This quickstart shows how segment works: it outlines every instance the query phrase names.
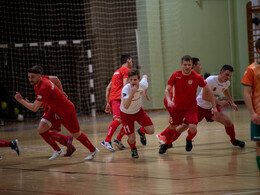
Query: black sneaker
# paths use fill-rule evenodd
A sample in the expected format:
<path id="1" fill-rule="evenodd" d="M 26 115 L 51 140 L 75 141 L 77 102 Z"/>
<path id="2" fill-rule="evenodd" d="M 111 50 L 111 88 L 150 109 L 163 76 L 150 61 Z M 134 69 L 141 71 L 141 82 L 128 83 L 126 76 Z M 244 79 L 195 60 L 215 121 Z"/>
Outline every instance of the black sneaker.
<path id="1" fill-rule="evenodd" d="M 192 140 L 187 140 L 186 138 L 186 151 L 189 152 L 191 151 L 193 147 L 192 142 Z"/>
<path id="2" fill-rule="evenodd" d="M 172 143 L 171 145 L 162 144 L 160 147 L 159 152 L 159 154 L 162 154 L 166 152 L 168 148 L 171 148 L 172 147 Z"/>
<path id="3" fill-rule="evenodd" d="M 0 155 L 0 160 L 2 160 L 2 157 Z"/>
<path id="4" fill-rule="evenodd" d="M 141 145 L 146 145 L 146 138 L 145 134 L 140 133 L 140 128 L 141 128 L 140 126 L 137 130 L 137 131 L 140 136 L 140 142 L 143 144 Z"/>
<path id="5" fill-rule="evenodd" d="M 131 150 L 132 154 L 132 158 L 139 158 L 139 156 L 136 148 L 132 149 Z"/>
<path id="6" fill-rule="evenodd" d="M 15 150 L 18 156 L 20 155 L 20 149 L 18 139 L 16 139 L 10 142 L 12 143 L 10 144 L 11 146 L 10 145 L 11 149 Z"/>
<path id="7" fill-rule="evenodd" d="M 238 146 L 242 148 L 245 146 L 245 142 L 235 139 L 234 142 L 235 143 L 231 143 L 235 146 Z"/>

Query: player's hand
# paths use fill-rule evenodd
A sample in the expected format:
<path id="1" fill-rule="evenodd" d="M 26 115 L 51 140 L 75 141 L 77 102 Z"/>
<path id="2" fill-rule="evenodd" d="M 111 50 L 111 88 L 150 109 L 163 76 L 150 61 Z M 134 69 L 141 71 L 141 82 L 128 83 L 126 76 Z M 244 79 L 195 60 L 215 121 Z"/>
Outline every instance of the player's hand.
<path id="1" fill-rule="evenodd" d="M 28 103 L 30 103 L 30 102 L 27 98 L 23 99 Z"/>
<path id="2" fill-rule="evenodd" d="M 260 125 L 260 116 L 259 118 L 258 114 L 254 113 L 251 115 L 251 120 L 254 124 L 259 125 Z"/>
<path id="3" fill-rule="evenodd" d="M 145 98 L 149 101 L 150 100 L 147 93 L 147 89 L 145 89 L 144 92 L 144 94 L 143 94 Z"/>
<path id="4" fill-rule="evenodd" d="M 236 104 L 232 102 L 232 103 L 229 104 L 232 106 L 235 111 L 238 111 L 238 108 Z"/>
<path id="5" fill-rule="evenodd" d="M 18 102 L 21 102 L 22 98 L 23 99 L 22 95 L 18 92 L 17 91 L 14 97 Z"/>
<path id="6" fill-rule="evenodd" d="M 169 108 L 170 106 L 172 108 L 174 106 L 174 102 L 170 100 L 170 101 L 167 102 Z"/>
<path id="7" fill-rule="evenodd" d="M 225 100 L 221 100 L 223 101 L 218 101 L 218 103 L 221 107 L 226 108 L 230 106 L 229 102 Z"/>
<path id="8" fill-rule="evenodd" d="M 131 93 L 134 95 L 138 89 L 137 88 L 135 85 L 131 88 Z"/>
<path id="9" fill-rule="evenodd" d="M 106 113 L 111 113 L 112 110 L 110 105 L 108 104 L 107 103 L 105 110 Z"/>
<path id="10" fill-rule="evenodd" d="M 216 112 L 217 114 L 218 112 L 218 111 L 216 107 L 212 107 L 211 110 L 211 112 L 214 116 Z"/>

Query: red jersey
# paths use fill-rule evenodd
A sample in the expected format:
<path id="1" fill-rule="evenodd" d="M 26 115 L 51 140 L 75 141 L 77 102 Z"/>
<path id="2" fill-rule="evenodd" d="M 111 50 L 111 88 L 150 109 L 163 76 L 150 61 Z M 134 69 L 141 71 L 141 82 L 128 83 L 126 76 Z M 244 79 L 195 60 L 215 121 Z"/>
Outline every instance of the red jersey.
<path id="1" fill-rule="evenodd" d="M 59 88 L 48 79 L 43 77 L 42 78 L 39 85 L 34 87 L 36 94 L 37 95 L 36 100 L 40 101 L 49 105 L 53 111 L 61 117 L 71 114 L 71 110 L 75 110 L 74 104 L 70 101 L 67 98 L 63 92 L 61 92 Z"/>
<path id="2" fill-rule="evenodd" d="M 121 93 L 123 86 L 123 80 L 124 78 L 128 78 L 128 74 L 130 70 L 129 68 L 123 66 L 116 71 L 114 73 L 111 80 L 112 84 L 112 85 L 109 97 L 109 102 L 111 102 L 113 100 L 121 100 Z"/>
<path id="3" fill-rule="evenodd" d="M 168 82 L 168 85 L 173 86 L 175 87 L 174 106 L 176 108 L 182 110 L 186 110 L 195 109 L 197 106 L 196 98 L 196 94 L 198 86 L 203 87 L 201 88 L 205 87 L 207 83 L 204 80 L 202 76 L 198 74 L 191 70 L 191 74 L 187 76 L 182 74 L 181 70 L 173 73 Z"/>
<path id="4" fill-rule="evenodd" d="M 45 113 L 49 108 L 48 103 L 47 105 L 44 101 L 42 104 L 42 106 L 44 110 Z M 49 81 L 49 76 L 45 75 L 43 75 L 40 77 L 48 79 Z M 34 88 L 35 90 L 35 87 Z"/>

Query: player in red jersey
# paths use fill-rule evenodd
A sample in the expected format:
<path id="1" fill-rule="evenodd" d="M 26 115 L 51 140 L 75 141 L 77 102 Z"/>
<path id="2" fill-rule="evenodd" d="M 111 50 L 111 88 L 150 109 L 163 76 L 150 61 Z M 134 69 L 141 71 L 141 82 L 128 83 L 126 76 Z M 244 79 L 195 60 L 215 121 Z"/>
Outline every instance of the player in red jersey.
<path id="1" fill-rule="evenodd" d="M 14 150 L 15 150 L 18 156 L 20 155 L 20 150 L 19 141 L 16 139 L 12 141 L 8 141 L 0 140 L 0 147 L 9 147 Z M 2 160 L 2 158 L 0 155 L 0 160 Z"/>
<path id="2" fill-rule="evenodd" d="M 196 57 L 192 57 L 192 70 L 199 74 L 201 73 L 201 69 L 202 69 L 200 61 L 200 59 Z M 167 134 L 167 131 L 169 131 L 170 127 L 169 125 L 163 132 L 157 134 L 156 136 L 158 140 L 159 143 L 161 144 L 165 144 L 166 139 L 165 135 Z M 166 99 L 166 96 L 164 99 L 164 104 L 169 113 L 171 113 L 171 109 L 173 108 L 168 107 Z M 174 87 L 173 87 L 170 92 L 171 97 L 172 99 L 174 98 L 173 91 Z M 189 136 L 193 137 L 194 136 L 196 135 L 190 133 L 190 131 L 188 131 Z M 180 126 L 178 127 L 176 128 L 178 129 L 182 129 L 183 131 L 183 127 L 181 126 Z M 177 137 L 176 138 L 177 140 Z"/>
<path id="3" fill-rule="evenodd" d="M 35 86 L 35 91 L 37 96 L 35 101 L 32 103 L 22 97 L 20 93 L 16 91 L 15 98 L 16 100 L 27 108 L 32 111 L 37 112 L 42 105 L 42 103 L 46 103 L 60 119 L 65 128 L 79 141 L 86 147 L 90 150 L 90 155 L 84 158 L 88 160 L 93 159 L 96 154 L 99 150 L 93 146 L 85 134 L 80 131 L 79 123 L 78 122 L 74 105 L 71 101 L 69 101 L 63 92 L 54 84 L 50 80 L 45 78 L 41 76 L 42 70 L 41 66 L 34 66 L 28 70 L 28 77 L 31 84 Z M 55 151 L 53 156 L 60 156 L 64 153 L 62 151 L 53 138 L 50 133 L 48 129 L 45 130 L 47 131 L 40 133 L 46 142 L 53 147 Z M 44 124 L 43 122 L 39 124 Z"/>
<path id="4" fill-rule="evenodd" d="M 198 86 L 202 87 L 204 92 L 205 96 L 208 96 L 213 106 L 212 111 L 217 113 L 215 100 L 212 92 L 207 85 L 202 76 L 192 71 L 192 58 L 188 55 L 182 57 L 181 62 L 182 70 L 174 72 L 170 78 L 165 89 L 165 96 L 168 108 L 172 108 L 170 111 L 170 128 L 166 136 L 166 140 L 165 144 L 162 144 L 159 150 L 160 155 L 161 154 L 165 153 L 167 149 L 171 147 L 172 138 L 176 131 L 176 127 L 181 124 L 185 130 L 188 126 L 192 134 L 195 132 L 197 127 L 198 119 L 197 109 L 196 94 Z M 174 85 L 174 99 L 171 98 L 170 91 Z"/>
<path id="5" fill-rule="evenodd" d="M 128 82 L 128 73 L 130 70 L 132 66 L 132 59 L 130 55 L 126 54 L 125 54 L 121 56 L 121 61 L 122 67 L 117 70 L 114 73 L 111 80 L 106 89 L 106 99 L 107 103 L 106 107 L 105 112 L 110 113 L 112 110 L 113 116 L 113 121 L 109 126 L 107 135 L 105 139 L 101 144 L 109 150 L 115 152 L 113 151 L 117 151 L 112 147 L 111 142 L 112 137 L 117 128 L 122 122 L 120 116 L 120 115 L 121 93 L 122 89 Z M 124 134 L 124 132 L 123 127 L 122 127 L 116 139 L 115 138 L 114 143 L 120 150 L 125 149 L 125 147 L 122 143 L 121 140 Z"/>
<path id="6" fill-rule="evenodd" d="M 44 133 L 48 130 L 53 139 L 54 139 L 61 144 L 67 147 L 67 151 L 65 155 L 63 156 L 71 156 L 76 150 L 76 149 L 72 144 L 73 137 L 71 135 L 67 136 L 59 133 L 57 132 L 61 131 L 61 122 L 59 118 L 49 106 L 48 104 L 44 103 L 43 102 L 42 106 L 44 110 L 44 113 L 41 119 L 38 128 L 38 132 L 42 137 L 48 144 L 48 138 L 47 141 L 45 139 Z M 64 93 L 62 85 L 58 77 L 54 76 L 50 76 L 42 75 L 41 77 L 49 80 L 52 82 Z M 51 159 L 50 160 L 62 155 L 63 155 L 61 151 L 61 155 L 56 155 L 58 154 L 54 152 L 53 156 L 49 158 Z M 35 90 L 37 90 L 36 86 L 35 88 L 34 86 Z"/>

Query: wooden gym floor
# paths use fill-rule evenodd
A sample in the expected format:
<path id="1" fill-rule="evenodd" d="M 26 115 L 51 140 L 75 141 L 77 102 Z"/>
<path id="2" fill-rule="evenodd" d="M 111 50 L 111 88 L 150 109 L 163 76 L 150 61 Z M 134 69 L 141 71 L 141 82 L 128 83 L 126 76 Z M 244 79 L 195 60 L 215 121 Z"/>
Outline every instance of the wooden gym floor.
<path id="1" fill-rule="evenodd" d="M 0 148 L 0 154 L 3 158 L 0 162 L 0 194 L 45 194 L 53 195 L 88 194 L 121 194 L 125 195 L 132 194 L 161 194 L 165 195 L 176 194 L 223 194 L 227 195 L 236 194 L 260 194 L 260 173 L 257 168 L 255 158 L 255 143 L 250 141 L 250 117 L 244 105 L 240 105 L 238 113 L 230 109 L 224 110 L 231 118 L 235 124 L 236 138 L 245 141 L 247 145 L 243 149 L 232 146 L 223 126 L 218 123 L 207 123 L 203 120 L 198 126 L 198 133 L 193 142 L 193 149 L 190 153 L 185 151 L 185 139 L 187 134 L 183 133 L 175 143 L 173 148 L 169 149 L 166 154 L 158 155 L 159 145 L 155 135 L 165 129 L 168 125 L 168 113 L 164 111 L 148 113 L 154 123 L 156 131 L 154 135 L 147 135 L 147 146 L 142 146 L 137 135 L 137 146 L 139 154 L 139 159 L 132 159 L 130 149 L 126 142 L 126 137 L 122 138 L 127 149 L 123 151 L 110 152 L 100 144 L 106 135 L 108 126 L 112 120 L 112 115 L 94 118 L 79 118 L 81 129 L 100 151 L 93 161 L 83 160 L 90 153 L 75 138 L 73 143 L 78 150 L 70 157 L 61 157 L 52 161 L 48 160 L 54 151 L 41 139 L 36 130 L 38 123 L 17 123 L 0 127 L 0 139 L 7 140 L 19 139 L 22 150 L 19 158 L 11 148 Z M 63 128 L 62 133 L 68 135 L 68 131 Z M 118 134 L 118 129 L 113 138 Z"/>

